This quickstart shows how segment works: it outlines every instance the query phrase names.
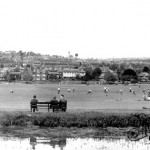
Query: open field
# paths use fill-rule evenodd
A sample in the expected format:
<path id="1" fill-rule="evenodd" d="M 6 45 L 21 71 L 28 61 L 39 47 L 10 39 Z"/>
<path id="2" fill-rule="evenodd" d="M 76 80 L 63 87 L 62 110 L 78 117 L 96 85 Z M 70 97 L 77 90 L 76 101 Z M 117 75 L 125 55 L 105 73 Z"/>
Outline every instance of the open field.
<path id="1" fill-rule="evenodd" d="M 92 85 L 64 84 L 58 85 L 60 84 L 22 84 L 20 83 L 16 84 L 10 83 L 12 84 L 1 83 L 0 90 L 0 109 L 1 111 L 5 110 L 9 111 L 10 110 L 30 110 L 30 101 L 34 94 L 36 94 L 39 101 L 50 101 L 50 99 L 54 96 L 56 96 L 59 101 L 60 94 L 57 93 L 57 88 L 60 87 L 61 89 L 61 93 L 65 95 L 65 96 L 68 101 L 68 111 L 73 110 L 71 111 L 82 110 L 88 110 L 114 111 L 112 110 L 124 111 L 128 110 L 129 111 L 133 111 L 142 110 L 143 107 L 150 107 L 150 101 L 143 101 L 143 89 L 145 89 L 147 94 L 147 92 L 150 87 L 150 85 L 146 84 L 142 84 L 141 86 L 130 85 L 124 86 L 126 85 Z M 109 87 L 110 91 L 107 97 L 105 93 L 104 92 L 104 87 Z M 130 86 L 133 90 L 135 90 L 136 95 L 133 95 L 135 94 L 129 92 L 129 91 Z M 92 94 L 87 94 L 87 92 L 90 88 L 92 90 Z M 120 92 L 120 88 L 121 89 L 123 90 L 123 94 L 121 96 Z M 13 89 L 15 93 L 10 93 L 11 89 Z M 69 93 L 67 92 L 68 88 L 72 91 Z M 73 87 L 75 90 L 75 92 L 73 92 Z M 121 99 L 118 101 L 116 100 Z"/>

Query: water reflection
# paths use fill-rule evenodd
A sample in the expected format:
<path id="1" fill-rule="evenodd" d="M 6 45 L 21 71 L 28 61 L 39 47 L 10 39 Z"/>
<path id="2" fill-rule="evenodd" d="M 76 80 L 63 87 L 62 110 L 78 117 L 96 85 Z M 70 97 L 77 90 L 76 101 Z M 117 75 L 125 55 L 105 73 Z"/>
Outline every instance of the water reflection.
<path id="1" fill-rule="evenodd" d="M 66 138 L 55 139 L 49 138 L 40 138 L 36 137 L 26 138 L 20 138 L 0 137 L 0 149 L 5 150 L 49 150 L 93 150 L 116 150 L 116 148 L 119 150 L 149 150 L 150 148 L 150 143 L 149 139 L 146 138 L 139 141 L 134 142 L 127 139 L 121 138 L 123 139 L 107 138 Z"/>
<path id="2" fill-rule="evenodd" d="M 45 144 L 49 145 L 54 149 L 56 148 L 54 147 L 58 147 L 61 149 L 59 150 L 63 150 L 63 149 L 66 145 L 66 138 L 55 138 L 51 139 L 45 138 L 39 138 L 31 137 L 30 140 L 30 144 L 32 148 L 32 150 L 35 150 L 35 146 L 38 144 L 40 144 L 47 145 Z"/>

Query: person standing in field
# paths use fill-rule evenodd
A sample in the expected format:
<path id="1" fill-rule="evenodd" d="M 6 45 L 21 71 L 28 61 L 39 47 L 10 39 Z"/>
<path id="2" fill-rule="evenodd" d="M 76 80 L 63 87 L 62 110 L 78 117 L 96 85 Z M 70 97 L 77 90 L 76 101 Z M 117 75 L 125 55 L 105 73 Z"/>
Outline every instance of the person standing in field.
<path id="1" fill-rule="evenodd" d="M 144 101 L 147 101 L 147 97 L 144 93 L 143 97 Z"/>
<path id="2" fill-rule="evenodd" d="M 58 94 L 60 94 L 60 88 L 58 88 Z"/>
<path id="3" fill-rule="evenodd" d="M 73 92 L 75 92 L 75 89 L 73 87 Z"/>
<path id="4" fill-rule="evenodd" d="M 37 105 L 38 101 L 36 98 L 36 95 L 34 95 L 33 98 L 30 103 L 32 105 L 33 111 L 34 113 L 36 109 L 38 111 Z M 32 111 L 32 110 L 31 109 L 31 111 Z"/>
<path id="5" fill-rule="evenodd" d="M 104 87 L 104 93 L 108 92 L 107 91 L 107 87 Z"/>
<path id="6" fill-rule="evenodd" d="M 136 95 L 134 90 L 133 89 L 133 94 Z"/>
<path id="7" fill-rule="evenodd" d="M 108 96 L 109 90 L 107 87 L 104 87 L 104 92 L 106 95 L 107 96 Z"/>
<path id="8" fill-rule="evenodd" d="M 150 97 L 150 89 L 148 89 L 148 97 Z"/>
<path id="9" fill-rule="evenodd" d="M 68 89 L 68 93 L 70 93 L 70 89 Z"/>
<path id="10" fill-rule="evenodd" d="M 120 90 L 120 94 L 122 95 L 123 94 L 123 90 L 121 88 Z"/>
<path id="11" fill-rule="evenodd" d="M 86 93 L 88 94 L 92 94 L 92 90 L 91 89 Z"/>
<path id="12" fill-rule="evenodd" d="M 10 93 L 13 93 L 14 91 L 15 90 L 11 89 Z"/>
<path id="13" fill-rule="evenodd" d="M 132 88 L 130 86 L 129 92 L 132 92 Z"/>

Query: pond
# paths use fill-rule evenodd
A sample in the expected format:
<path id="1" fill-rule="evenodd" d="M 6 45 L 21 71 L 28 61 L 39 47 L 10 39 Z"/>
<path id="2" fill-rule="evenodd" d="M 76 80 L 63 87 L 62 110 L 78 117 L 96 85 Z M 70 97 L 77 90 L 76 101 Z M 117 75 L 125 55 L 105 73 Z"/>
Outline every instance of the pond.
<path id="1" fill-rule="evenodd" d="M 123 138 L 122 139 L 106 138 L 73 138 L 53 139 L 33 137 L 29 138 L 25 138 L 7 137 L 0 137 L 0 149 L 5 150 L 49 150 L 116 150 L 116 148 L 119 150 L 149 150 L 150 148 L 150 141 L 147 139 L 142 139 L 139 141 L 134 142 Z"/>
<path id="2" fill-rule="evenodd" d="M 121 139 L 109 138 L 66 138 L 57 139 L 43 138 L 33 137 L 29 138 L 25 138 L 7 137 L 0 137 L 0 149 L 5 150 L 49 150 L 116 150 L 116 148 L 119 150 L 149 150 L 150 148 L 150 141 L 146 138 L 139 141 L 134 142 L 124 138 Z"/>

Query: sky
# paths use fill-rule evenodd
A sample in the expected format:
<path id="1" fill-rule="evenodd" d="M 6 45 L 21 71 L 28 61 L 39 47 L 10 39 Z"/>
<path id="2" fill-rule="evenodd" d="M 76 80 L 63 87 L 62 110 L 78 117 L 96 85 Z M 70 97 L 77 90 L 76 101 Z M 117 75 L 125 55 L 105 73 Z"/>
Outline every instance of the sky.
<path id="1" fill-rule="evenodd" d="M 43 54 L 67 56 L 69 51 L 74 56 L 77 52 L 80 58 L 111 58 L 134 57 L 150 57 L 150 0 L 4 0 L 6 1 L 0 0 L 0 50 L 3 51 L 13 50 L 18 51 L 20 50 L 25 51 L 31 51 Z"/>

